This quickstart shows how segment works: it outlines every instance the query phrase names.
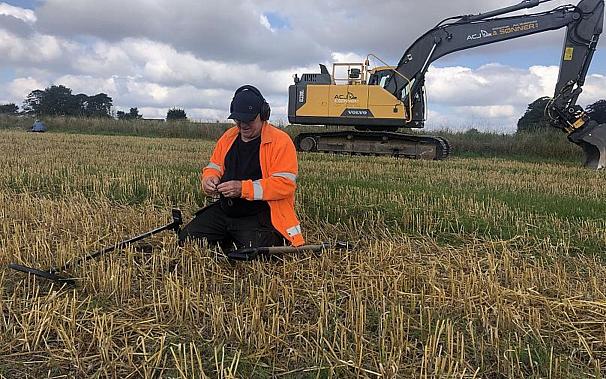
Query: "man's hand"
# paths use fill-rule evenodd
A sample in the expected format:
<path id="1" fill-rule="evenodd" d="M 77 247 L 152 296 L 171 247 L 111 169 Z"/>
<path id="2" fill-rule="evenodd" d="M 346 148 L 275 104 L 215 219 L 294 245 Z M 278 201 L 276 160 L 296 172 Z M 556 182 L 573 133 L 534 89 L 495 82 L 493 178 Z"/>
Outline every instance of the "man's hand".
<path id="1" fill-rule="evenodd" d="M 211 176 L 210 177 L 204 178 L 202 183 L 204 192 L 209 195 L 213 196 L 214 195 L 218 195 L 218 192 L 217 187 L 220 181 L 219 177 Z"/>
<path id="2" fill-rule="evenodd" d="M 242 189 L 242 185 L 241 181 L 235 180 L 222 183 L 217 186 L 217 191 L 225 197 L 230 198 L 237 198 L 241 197 Z"/>

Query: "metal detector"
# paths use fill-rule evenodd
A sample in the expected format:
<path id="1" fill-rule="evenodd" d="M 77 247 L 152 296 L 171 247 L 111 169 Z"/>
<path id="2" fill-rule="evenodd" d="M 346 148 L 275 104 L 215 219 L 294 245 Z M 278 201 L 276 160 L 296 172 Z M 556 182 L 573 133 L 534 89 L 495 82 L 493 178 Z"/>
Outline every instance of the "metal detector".
<path id="1" fill-rule="evenodd" d="M 256 259 L 263 255 L 268 256 L 285 253 L 294 253 L 306 251 L 319 252 L 329 248 L 344 249 L 349 249 L 349 243 L 345 242 L 337 242 L 335 243 L 324 243 L 313 245 L 306 245 L 297 247 L 291 246 L 256 247 L 244 248 L 238 249 L 227 253 L 227 257 L 232 260 L 241 261 L 251 261 Z"/>
<path id="2" fill-rule="evenodd" d="M 9 264 L 9 268 L 22 272 L 30 274 L 62 284 L 75 285 L 75 280 L 59 274 L 82 263 L 117 249 L 120 249 L 130 244 L 149 237 L 166 230 L 174 230 L 177 234 L 183 222 L 181 211 L 175 208 L 172 211 L 172 222 L 163 226 L 154 229 L 150 231 L 123 241 L 116 244 L 97 251 L 76 259 L 59 268 L 51 268 L 45 271 L 13 263 Z"/>

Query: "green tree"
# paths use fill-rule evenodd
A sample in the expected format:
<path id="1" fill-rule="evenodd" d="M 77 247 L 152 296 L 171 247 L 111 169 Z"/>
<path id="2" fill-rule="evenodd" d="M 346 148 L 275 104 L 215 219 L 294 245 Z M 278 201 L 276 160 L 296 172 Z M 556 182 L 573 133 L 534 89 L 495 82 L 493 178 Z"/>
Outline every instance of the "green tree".
<path id="1" fill-rule="evenodd" d="M 23 108 L 24 113 L 32 115 L 40 115 L 42 111 L 42 104 L 44 101 L 45 91 L 41 90 L 35 90 L 30 92 L 24 101 Z"/>
<path id="2" fill-rule="evenodd" d="M 79 111 L 79 115 L 82 116 L 86 116 L 87 114 L 86 109 L 88 104 L 89 98 L 89 96 L 85 94 L 81 93 L 81 94 L 74 95 L 74 99 L 76 103 L 77 103 L 80 110 Z"/>
<path id="3" fill-rule="evenodd" d="M 87 97 L 86 106 L 84 109 L 84 114 L 88 117 L 97 117 L 101 118 L 110 117 L 112 104 L 112 98 L 104 93 L 100 93 L 93 96 Z"/>
<path id="4" fill-rule="evenodd" d="M 589 116 L 594 120 L 600 124 L 606 123 L 606 100 L 599 100 L 594 103 L 590 105 L 588 105 L 586 110 Z"/>
<path id="5" fill-rule="evenodd" d="M 518 120 L 517 127 L 517 132 L 525 132 L 541 130 L 550 128 L 549 118 L 545 114 L 545 109 L 550 100 L 550 97 L 541 97 L 528 105 L 528 107 L 524 115 Z"/>
<path id="6" fill-rule="evenodd" d="M 169 121 L 182 120 L 186 120 L 187 118 L 186 112 L 182 109 L 174 108 L 170 108 L 172 109 L 169 109 L 166 116 L 166 120 Z"/>
<path id="7" fill-rule="evenodd" d="M 43 115 L 62 116 L 76 116 L 81 114 L 81 108 L 76 96 L 72 95 L 72 90 L 62 85 L 54 85 L 47 88 L 46 87 L 41 110 Z"/>
<path id="8" fill-rule="evenodd" d="M 118 111 L 117 114 L 117 118 L 121 120 L 130 120 L 141 119 L 142 115 L 139 114 L 137 106 L 132 108 L 130 108 L 129 113 L 125 113 L 124 111 Z"/>
<path id="9" fill-rule="evenodd" d="M 12 103 L 7 104 L 1 105 L 0 106 L 0 114 L 17 115 L 19 110 L 19 108 L 16 104 Z"/>
<path id="10" fill-rule="evenodd" d="M 82 107 L 83 97 L 87 95 L 72 95 L 72 90 L 62 85 L 54 85 L 42 90 L 34 90 L 28 95 L 24 102 L 24 111 L 29 114 L 59 116 L 77 116 L 82 114 Z"/>

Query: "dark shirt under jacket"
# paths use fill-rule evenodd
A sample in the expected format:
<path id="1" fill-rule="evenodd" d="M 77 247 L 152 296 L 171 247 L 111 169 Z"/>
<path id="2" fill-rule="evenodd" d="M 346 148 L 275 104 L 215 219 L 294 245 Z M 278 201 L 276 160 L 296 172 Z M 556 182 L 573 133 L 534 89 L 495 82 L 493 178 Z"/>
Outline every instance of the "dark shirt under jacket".
<path id="1" fill-rule="evenodd" d="M 260 137 L 248 142 L 242 141 L 239 135 L 235 140 L 227 154 L 224 161 L 225 170 L 220 182 L 222 183 L 233 180 L 255 180 L 263 178 L 260 163 L 259 153 L 261 141 Z M 266 201 L 259 200 L 251 201 L 240 198 L 226 198 L 221 195 L 221 207 L 226 214 L 231 217 L 239 217 L 248 216 L 264 212 L 269 213 L 269 207 Z"/>

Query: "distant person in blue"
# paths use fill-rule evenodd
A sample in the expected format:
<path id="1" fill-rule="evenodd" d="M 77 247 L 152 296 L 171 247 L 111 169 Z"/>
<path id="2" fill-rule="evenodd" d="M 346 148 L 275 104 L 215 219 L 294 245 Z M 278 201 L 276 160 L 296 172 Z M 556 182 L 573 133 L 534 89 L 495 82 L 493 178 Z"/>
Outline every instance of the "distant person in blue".
<path id="1" fill-rule="evenodd" d="M 42 121 L 38 120 L 36 120 L 32 126 L 33 127 L 29 130 L 32 132 L 45 132 L 48 130 L 46 126 Z"/>

